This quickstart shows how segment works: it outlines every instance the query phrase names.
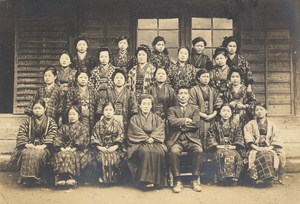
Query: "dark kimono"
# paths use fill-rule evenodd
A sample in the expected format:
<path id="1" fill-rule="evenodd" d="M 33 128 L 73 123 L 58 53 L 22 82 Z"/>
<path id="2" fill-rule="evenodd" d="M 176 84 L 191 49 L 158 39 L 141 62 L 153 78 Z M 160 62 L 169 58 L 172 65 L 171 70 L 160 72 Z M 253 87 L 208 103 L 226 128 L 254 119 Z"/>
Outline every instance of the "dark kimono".
<path id="1" fill-rule="evenodd" d="M 244 130 L 244 137 L 248 150 L 248 174 L 251 179 L 255 180 L 264 180 L 270 178 L 275 178 L 275 176 L 284 173 L 285 169 L 286 160 L 285 153 L 283 146 L 283 142 L 281 140 L 278 127 L 270 120 L 266 119 L 264 123 L 260 123 L 260 122 L 256 120 L 252 120 L 245 125 Z M 251 148 L 251 144 L 254 144 L 260 147 L 265 147 L 274 146 L 273 150 L 263 151 L 257 151 Z"/>
<path id="2" fill-rule="evenodd" d="M 230 68 L 226 65 L 227 66 L 223 69 L 219 67 L 215 67 L 210 73 L 210 77 L 211 77 L 210 81 L 210 85 L 216 89 L 217 89 L 219 93 L 221 98 L 224 100 L 224 96 L 226 89 L 227 91 L 228 85 L 228 80 L 227 78 L 230 71 Z"/>
<path id="3" fill-rule="evenodd" d="M 245 155 L 244 149 L 245 145 L 244 144 L 244 140 L 242 130 L 239 125 L 231 121 L 227 123 L 221 121 L 217 121 L 219 122 L 214 122 L 211 126 L 208 131 L 207 143 L 207 147 L 208 151 L 213 151 L 214 153 L 217 170 L 217 176 L 219 181 L 221 182 L 228 178 L 234 181 L 238 181 L 243 165 L 243 155 Z M 236 146 L 236 150 L 226 149 L 217 149 L 217 145 L 232 145 Z"/>
<path id="4" fill-rule="evenodd" d="M 160 117 L 150 112 L 147 118 L 141 113 L 132 117 L 130 121 L 128 132 L 128 151 L 129 167 L 135 181 L 140 182 L 148 182 L 157 185 L 164 186 L 166 181 L 165 178 L 165 156 L 167 149 L 164 143 L 165 135 L 164 124 Z M 154 139 L 154 143 L 150 144 L 145 141 L 150 137 Z"/>
<path id="5" fill-rule="evenodd" d="M 251 91 L 247 91 L 247 89 L 243 84 L 237 92 L 236 93 L 232 86 L 229 86 L 225 93 L 224 94 L 224 98 L 226 103 L 229 103 L 233 101 L 240 102 L 245 105 L 249 106 L 245 109 L 241 110 L 236 107 L 233 108 L 233 118 L 234 122 L 239 123 L 243 129 L 245 124 L 254 118 L 255 110 L 255 106 L 257 102 L 257 101 L 253 92 Z"/>
<path id="6" fill-rule="evenodd" d="M 156 50 L 154 50 L 151 55 L 151 57 L 149 61 L 150 61 L 155 68 L 165 68 L 163 69 L 168 70 L 169 66 L 171 65 L 171 61 L 168 55 L 163 52 L 159 52 Z"/>
<path id="7" fill-rule="evenodd" d="M 99 181 L 106 183 L 113 183 L 120 182 L 123 177 L 123 172 L 125 165 L 126 153 L 124 147 L 124 133 L 122 128 L 120 124 L 117 120 L 113 119 L 109 125 L 105 120 L 106 119 L 102 119 L 97 122 L 94 128 L 93 133 L 91 137 L 91 144 L 93 148 L 93 165 L 98 173 L 100 177 Z M 114 145 L 118 145 L 119 146 L 117 150 L 113 152 L 100 152 L 97 148 L 97 146 L 100 146 L 108 148 Z"/>
<path id="8" fill-rule="evenodd" d="M 89 135 L 88 128 L 79 121 L 72 124 L 70 122 L 68 125 L 64 125 L 58 130 L 58 134 L 54 141 L 54 147 L 56 151 L 54 155 L 54 160 L 53 164 L 54 168 L 54 171 L 57 175 L 67 173 L 75 177 L 79 176 L 82 169 L 86 167 L 89 163 L 90 159 L 90 154 L 87 147 L 88 147 L 90 139 Z M 60 148 L 68 148 L 66 147 L 76 148 L 76 151 L 60 151 Z"/>
<path id="9" fill-rule="evenodd" d="M 33 102 L 38 99 L 43 99 L 45 102 L 47 107 L 46 110 L 46 115 L 54 119 L 57 124 L 62 111 L 62 96 L 60 87 L 55 84 L 54 85 L 49 91 L 46 87 L 39 88 L 37 92 L 32 100 L 30 105 L 25 109 L 25 114 L 32 116 L 32 114 Z"/>
<path id="10" fill-rule="evenodd" d="M 100 65 L 92 70 L 90 80 L 90 84 L 95 90 L 99 92 L 106 91 L 107 89 L 108 88 L 113 86 L 112 75 L 114 72 L 116 68 L 111 64 L 108 65 L 108 66 L 104 68 L 102 65 Z"/>
<path id="11" fill-rule="evenodd" d="M 49 160 L 50 156 L 50 151 L 53 144 L 53 141 L 57 134 L 57 125 L 53 119 L 44 115 L 41 119 L 37 119 L 37 118 L 33 116 L 23 121 L 21 125 L 17 136 L 16 147 L 12 155 L 11 159 L 11 163 L 16 164 L 19 171 L 19 175 L 20 177 L 18 182 L 20 183 L 26 178 L 34 178 L 38 180 L 38 181 L 42 181 L 43 173 L 44 168 Z M 36 145 L 48 145 L 45 149 L 26 148 L 25 145 L 30 143 Z"/>
<path id="12" fill-rule="evenodd" d="M 223 103 L 223 102 L 218 93 L 217 90 L 209 86 L 205 86 L 208 88 L 206 89 L 205 89 L 199 85 L 197 85 L 190 89 L 190 96 L 189 103 L 198 107 L 201 113 L 205 113 L 208 115 L 212 114 L 214 111 L 219 109 Z M 203 150 L 206 151 L 207 147 L 206 141 L 207 133 L 208 129 L 213 121 L 206 121 L 202 118 L 200 116 L 199 128 L 200 132 L 200 136 Z"/>
<path id="13" fill-rule="evenodd" d="M 189 87 L 190 88 L 196 85 L 196 71 L 194 66 L 190 64 L 185 63 L 182 67 L 178 61 L 177 63 L 170 66 L 167 74 L 170 80 L 170 83 L 173 88 L 176 89 L 180 86 L 184 85 Z"/>
<path id="14" fill-rule="evenodd" d="M 118 52 L 113 54 L 112 64 L 116 67 L 118 67 L 122 69 L 126 70 L 126 74 L 133 66 L 133 60 L 134 62 L 133 56 L 126 50 L 125 52 L 121 52 L 120 49 Z"/>
<path id="15" fill-rule="evenodd" d="M 195 68 L 197 72 L 200 68 L 204 68 L 208 71 L 211 71 L 213 67 L 213 64 L 210 58 L 206 55 L 202 53 L 197 53 L 193 48 L 190 59 L 190 64 L 192 64 Z"/>
<path id="16" fill-rule="evenodd" d="M 78 87 L 74 87 L 69 90 L 67 97 L 67 107 L 66 112 L 73 104 L 81 109 L 81 116 L 80 120 L 89 130 L 90 135 L 94 126 L 96 122 L 99 117 L 99 110 L 98 112 L 99 104 L 99 100 L 100 102 L 99 96 L 95 90 L 90 87 L 87 87 L 85 91 L 83 91 Z"/>
<path id="17" fill-rule="evenodd" d="M 87 72 L 91 73 L 92 69 L 98 66 L 98 60 L 94 57 L 91 54 L 87 53 L 84 59 L 81 60 L 77 53 L 76 55 L 73 59 L 73 67 L 74 67 L 76 71 L 80 71 Z"/>

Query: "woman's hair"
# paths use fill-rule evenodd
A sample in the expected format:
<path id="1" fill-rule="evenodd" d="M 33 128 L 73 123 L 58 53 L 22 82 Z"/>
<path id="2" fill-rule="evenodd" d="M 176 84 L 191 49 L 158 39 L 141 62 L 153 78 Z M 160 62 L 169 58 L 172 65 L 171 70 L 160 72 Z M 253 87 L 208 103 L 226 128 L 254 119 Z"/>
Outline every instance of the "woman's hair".
<path id="1" fill-rule="evenodd" d="M 227 49 L 224 47 L 219 47 L 215 49 L 213 56 L 214 60 L 218 55 L 222 54 L 226 57 L 227 57 L 227 53 L 228 53 Z"/>
<path id="2" fill-rule="evenodd" d="M 154 50 L 156 50 L 155 47 L 156 45 L 159 41 L 163 41 L 166 45 L 166 42 L 164 38 L 165 37 L 159 36 L 158 36 L 154 38 L 152 42 L 152 47 L 153 45 Z M 163 51 L 164 54 L 168 55 L 169 53 L 167 49 L 165 48 Z"/>
<path id="3" fill-rule="evenodd" d="M 152 95 L 148 94 L 141 94 L 140 98 L 139 99 L 139 105 L 141 105 L 141 102 L 145 99 L 150 99 L 153 106 L 154 102 L 154 99 Z"/>
<path id="4" fill-rule="evenodd" d="M 230 103 L 223 103 L 218 110 L 218 114 L 221 119 L 220 111 L 221 113 L 222 108 L 227 106 L 227 108 L 228 106 L 233 114 L 233 110 L 232 107 L 228 104 Z M 231 117 L 232 117 L 232 116 L 231 115 Z"/>
<path id="5" fill-rule="evenodd" d="M 236 38 L 232 36 L 226 37 L 228 36 L 225 36 L 221 46 L 226 48 L 230 42 L 235 42 L 237 47 L 237 52 L 239 49 L 239 47 L 238 42 Z"/>
<path id="6" fill-rule="evenodd" d="M 129 45 L 129 38 L 123 35 L 119 36 L 116 40 L 117 45 L 120 41 L 125 40 L 126 40 Z"/>
<path id="7" fill-rule="evenodd" d="M 114 72 L 111 77 L 112 80 L 114 80 L 115 76 L 119 73 L 123 75 L 125 79 L 126 82 L 127 80 L 127 75 L 125 71 L 119 68 L 116 68 Z"/>
<path id="8" fill-rule="evenodd" d="M 196 74 L 196 80 L 198 80 L 198 79 L 202 74 L 209 73 L 205 68 L 200 68 Z"/>
<path id="9" fill-rule="evenodd" d="M 73 109 L 78 113 L 79 117 L 81 116 L 81 110 L 78 106 L 74 105 L 73 105 L 67 109 L 67 113 L 69 113 L 70 110 Z"/>
<path id="10" fill-rule="evenodd" d="M 112 56 L 111 49 L 110 51 L 109 47 L 105 46 L 101 46 L 103 47 L 98 48 L 97 53 L 97 58 L 99 58 L 100 53 L 106 51 L 109 53 L 109 57 L 111 60 L 111 54 Z"/>
<path id="11" fill-rule="evenodd" d="M 74 41 L 74 46 L 77 47 L 78 42 L 82 40 L 86 42 L 88 46 L 89 44 L 89 43 L 86 37 L 84 36 L 78 36 Z"/>
<path id="12" fill-rule="evenodd" d="M 205 47 L 207 46 L 207 43 L 204 38 L 200 37 L 197 37 L 192 40 L 192 44 L 194 47 L 196 43 L 197 44 L 199 42 L 203 42 Z"/>
<path id="13" fill-rule="evenodd" d="M 189 57 L 190 55 L 190 51 L 188 47 L 184 46 L 180 47 L 179 47 L 177 51 L 177 55 L 178 55 L 181 49 L 186 49 L 188 52 Z"/>
<path id="14" fill-rule="evenodd" d="M 149 61 L 151 56 L 151 51 L 148 45 L 142 44 L 138 46 L 136 50 L 135 55 L 136 57 L 138 55 L 139 51 L 143 50 L 147 55 L 147 61 Z"/>
<path id="15" fill-rule="evenodd" d="M 71 53 L 65 50 L 63 50 L 60 55 L 60 57 L 64 54 L 68 55 L 70 59 L 72 65 L 73 61 Z"/>
<path id="16" fill-rule="evenodd" d="M 156 68 L 153 75 L 155 77 L 158 70 L 161 69 L 165 70 L 165 71 L 167 75 L 167 72 L 164 68 L 159 66 L 159 67 Z"/>
<path id="17" fill-rule="evenodd" d="M 85 73 L 88 77 L 89 79 L 90 77 L 90 72 L 86 71 L 77 71 L 75 75 L 75 80 L 77 83 L 78 76 L 83 73 Z"/>
<path id="18" fill-rule="evenodd" d="M 51 73 L 55 76 L 57 76 L 57 69 L 55 67 L 49 66 L 48 67 L 47 66 L 43 72 L 43 76 L 47 71 L 51 71 Z"/>
<path id="19" fill-rule="evenodd" d="M 241 83 L 244 79 L 244 73 L 242 69 L 240 67 L 233 65 L 230 69 L 230 70 L 227 76 L 227 79 L 230 80 L 233 73 L 235 73 L 235 72 L 239 74 L 241 79 Z"/>
<path id="20" fill-rule="evenodd" d="M 108 106 L 112 106 L 115 111 L 115 107 L 113 103 L 111 102 L 105 102 L 103 106 L 102 112 L 104 112 L 104 109 Z"/>
<path id="21" fill-rule="evenodd" d="M 46 108 L 46 104 L 44 100 L 41 98 L 34 100 L 33 104 L 32 108 L 33 107 L 37 104 L 39 104 L 43 106 L 45 108 Z"/>
<path id="22" fill-rule="evenodd" d="M 185 89 L 190 90 L 189 86 L 184 84 L 179 86 L 175 89 L 176 94 L 178 94 L 181 89 Z"/>

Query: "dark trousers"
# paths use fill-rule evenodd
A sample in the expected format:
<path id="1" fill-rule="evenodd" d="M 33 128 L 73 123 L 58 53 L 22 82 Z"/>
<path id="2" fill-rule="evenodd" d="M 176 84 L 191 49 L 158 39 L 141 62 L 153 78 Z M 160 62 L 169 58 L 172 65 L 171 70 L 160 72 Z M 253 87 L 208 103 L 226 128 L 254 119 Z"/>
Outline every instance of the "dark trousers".
<path id="1" fill-rule="evenodd" d="M 200 169 L 202 161 L 203 153 L 202 147 L 198 144 L 197 144 L 186 138 L 185 140 L 177 140 L 174 144 L 169 150 L 169 162 L 173 176 L 176 177 L 180 176 L 180 162 L 179 158 L 181 154 L 181 152 L 185 151 L 192 155 L 192 174 L 195 176 L 200 176 Z"/>

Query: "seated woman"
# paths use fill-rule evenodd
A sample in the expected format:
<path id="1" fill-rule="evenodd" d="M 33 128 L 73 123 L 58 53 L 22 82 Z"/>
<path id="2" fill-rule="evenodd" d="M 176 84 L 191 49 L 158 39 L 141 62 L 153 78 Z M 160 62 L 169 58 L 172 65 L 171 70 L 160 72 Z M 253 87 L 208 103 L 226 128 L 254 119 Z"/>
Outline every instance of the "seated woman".
<path id="1" fill-rule="evenodd" d="M 139 101 L 140 108 L 140 112 L 132 117 L 130 121 L 128 132 L 128 151 L 129 167 L 135 181 L 142 187 L 146 189 L 154 187 L 161 187 L 165 185 L 165 156 L 167 149 L 164 143 L 165 135 L 164 124 L 161 118 L 151 112 L 153 104 L 153 96 L 146 94 L 142 94 Z"/>
<path id="2" fill-rule="evenodd" d="M 25 185 L 39 184 L 45 181 L 41 178 L 43 177 L 43 168 L 46 164 L 50 156 L 50 150 L 53 144 L 53 140 L 56 136 L 57 132 L 57 125 L 53 119 L 45 115 L 46 108 L 46 104 L 43 99 L 38 99 L 33 102 L 33 107 L 32 109 L 33 115 L 22 122 L 17 136 L 16 147 L 12 155 L 11 159 L 11 163 L 16 164 L 18 168 L 19 172 L 19 176 L 18 183 L 21 183 Z"/>
<path id="3" fill-rule="evenodd" d="M 56 173 L 55 182 L 55 186 L 61 186 L 65 185 L 70 186 L 76 186 L 78 178 L 82 169 L 87 166 L 90 160 L 90 155 L 87 147 L 89 143 L 89 130 L 84 124 L 79 121 L 80 115 L 79 108 L 75 106 L 71 106 L 68 110 L 68 118 L 69 122 L 67 125 L 63 125 L 58 131 L 58 134 L 54 141 L 54 149 L 57 151 L 54 155 L 54 161 L 53 163 L 55 175 Z"/>
<path id="4" fill-rule="evenodd" d="M 99 182 L 106 184 L 111 184 L 122 181 L 123 176 L 122 172 L 125 162 L 124 141 L 124 137 L 123 130 L 120 123 L 114 118 L 115 110 L 115 105 L 111 102 L 106 102 L 103 106 L 103 118 L 97 122 L 94 128 L 91 138 L 91 143 L 93 150 L 93 165 L 98 173 L 99 177 Z"/>
<path id="5" fill-rule="evenodd" d="M 219 121 L 212 123 L 212 124 L 208 131 L 207 144 L 208 151 L 214 151 L 215 158 L 218 182 L 224 185 L 229 185 L 236 184 L 239 178 L 243 165 L 243 161 L 242 156 L 244 152 L 244 141 L 242 133 L 240 126 L 232 121 L 232 111 L 229 105 L 226 104 L 221 107 L 219 114 L 221 118 Z"/>
<path id="6" fill-rule="evenodd" d="M 265 107 L 263 103 L 258 103 L 255 108 L 255 113 L 256 119 L 250 121 L 244 128 L 244 137 L 248 150 L 248 173 L 250 177 L 257 184 L 263 184 L 267 186 L 272 186 L 273 180 L 276 176 L 277 173 L 278 177 L 278 182 L 284 185 L 284 179 L 286 159 L 284 150 L 280 139 L 278 127 L 271 121 L 267 117 L 267 112 Z"/>

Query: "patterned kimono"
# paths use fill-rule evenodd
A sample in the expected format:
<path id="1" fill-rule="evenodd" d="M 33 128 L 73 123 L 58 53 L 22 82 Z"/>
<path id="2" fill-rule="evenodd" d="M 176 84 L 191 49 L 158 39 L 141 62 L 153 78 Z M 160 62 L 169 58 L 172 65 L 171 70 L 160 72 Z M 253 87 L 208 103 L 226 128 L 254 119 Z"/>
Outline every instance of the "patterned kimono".
<path id="1" fill-rule="evenodd" d="M 197 85 L 190 89 L 190 96 L 189 103 L 198 107 L 199 107 L 200 112 L 208 114 L 208 115 L 213 113 L 214 111 L 219 109 L 223 103 L 223 102 L 218 93 L 217 90 L 207 85 L 205 90 L 201 85 Z M 200 132 L 200 136 L 203 150 L 206 151 L 207 147 L 206 140 L 207 142 L 207 132 L 210 126 L 212 121 L 206 121 L 202 118 L 200 118 L 199 128 Z"/>
<path id="2" fill-rule="evenodd" d="M 100 91 L 101 92 L 106 91 L 108 87 L 112 87 L 113 86 L 112 75 L 114 72 L 116 68 L 111 64 L 108 65 L 108 66 L 104 68 L 103 65 L 99 65 L 99 66 L 92 70 L 90 80 L 90 84 L 96 91 Z"/>
<path id="3" fill-rule="evenodd" d="M 73 60 L 73 65 L 76 71 L 90 72 L 89 73 L 93 70 L 92 69 L 98 66 L 98 60 L 88 53 L 87 53 L 84 59 L 81 60 L 77 53 Z"/>
<path id="4" fill-rule="evenodd" d="M 171 61 L 168 55 L 163 52 L 159 52 L 156 50 L 154 50 L 151 55 L 151 57 L 149 61 L 150 61 L 155 68 L 161 68 L 159 67 L 166 69 L 164 70 L 168 70 L 169 66 L 171 65 Z"/>
<path id="5" fill-rule="evenodd" d="M 236 93 L 232 86 L 229 86 L 225 93 L 224 94 L 224 98 L 226 103 L 229 103 L 233 101 L 240 102 L 245 105 L 249 105 L 246 109 L 242 110 L 236 107 L 234 107 L 233 112 L 233 119 L 235 122 L 240 124 L 242 128 L 243 128 L 246 123 L 253 119 L 254 115 L 254 111 L 257 101 L 253 92 L 251 91 L 247 91 L 247 89 L 243 84 L 237 92 Z"/>
<path id="6" fill-rule="evenodd" d="M 232 60 L 229 56 L 226 64 L 230 67 L 234 66 L 233 65 L 237 66 L 241 68 L 243 72 L 244 83 L 247 87 L 248 84 L 253 84 L 254 82 L 253 78 L 253 74 L 252 69 L 251 69 L 248 61 L 242 56 L 236 53 Z"/>
<path id="7" fill-rule="evenodd" d="M 131 88 L 131 89 L 136 95 L 138 99 L 140 95 L 144 93 L 146 93 L 147 90 L 153 82 L 154 73 L 156 69 L 152 64 L 148 63 L 142 68 L 141 69 L 140 65 L 137 65 L 132 68 L 128 73 L 128 83 Z"/>
<path id="8" fill-rule="evenodd" d="M 224 100 L 224 92 L 227 90 L 228 86 L 228 81 L 227 77 L 229 73 L 230 69 L 227 65 L 226 65 L 224 69 L 223 69 L 219 67 L 214 68 L 210 73 L 210 77 L 211 77 L 210 81 L 210 85 L 216 89 L 217 89 L 219 93 L 221 98 Z"/>
<path id="9" fill-rule="evenodd" d="M 212 62 L 208 56 L 202 53 L 197 53 L 193 48 L 190 59 L 190 64 L 192 64 L 195 68 L 197 72 L 200 68 L 205 68 L 206 70 L 211 71 L 213 67 L 213 63 Z"/>
<path id="10" fill-rule="evenodd" d="M 44 168 L 49 160 L 50 156 L 50 150 L 53 144 L 53 141 L 56 136 L 57 132 L 57 126 L 55 122 L 52 118 L 43 115 L 39 120 L 34 116 L 30 117 L 23 121 L 20 126 L 19 131 L 17 136 L 16 147 L 12 155 L 11 159 L 11 163 L 16 164 L 19 171 L 19 175 L 20 177 L 18 181 L 20 183 L 26 178 L 34 178 L 42 182 L 42 175 Z M 48 145 L 45 149 L 26 148 L 25 145 L 30 143 L 36 145 Z"/>
<path id="11" fill-rule="evenodd" d="M 47 108 L 46 109 L 46 115 L 54 119 L 57 124 L 62 110 L 62 96 L 60 87 L 55 84 L 54 85 L 49 91 L 46 87 L 41 88 L 40 87 L 32 100 L 30 105 L 25 109 L 25 114 L 32 116 L 32 114 L 33 102 L 38 99 L 43 99 L 46 103 Z"/>
<path id="12" fill-rule="evenodd" d="M 126 70 L 126 74 L 133 66 L 133 60 L 134 62 L 133 56 L 126 50 L 125 52 L 121 52 L 120 49 L 118 52 L 113 54 L 112 64 L 116 67 L 120 67 L 122 69 Z"/>
<path id="13" fill-rule="evenodd" d="M 150 112 L 148 116 L 146 117 L 141 113 L 132 117 L 130 121 L 128 132 L 128 151 L 129 167 L 135 181 L 140 182 L 147 182 L 158 185 L 163 186 L 165 185 L 165 156 L 167 149 L 164 143 L 165 135 L 164 124 L 160 117 Z M 154 143 L 150 144 L 145 141 L 150 137 L 154 138 Z"/>
<path id="14" fill-rule="evenodd" d="M 91 138 L 91 144 L 93 148 L 93 164 L 95 168 L 99 173 L 101 180 L 105 183 L 115 183 L 121 181 L 123 170 L 125 167 L 125 163 L 126 155 L 124 147 L 124 137 L 123 130 L 119 122 L 114 119 L 109 124 L 105 119 L 101 119 L 103 120 L 98 121 L 95 126 Z M 113 152 L 100 152 L 97 148 L 97 146 L 100 146 L 109 148 L 114 145 L 119 145 L 118 149 Z"/>
<path id="15" fill-rule="evenodd" d="M 245 156 L 244 146 L 245 148 L 244 141 L 242 130 L 239 125 L 231 121 L 229 121 L 226 123 L 221 120 L 217 122 L 212 123 L 212 124 L 208 131 L 207 143 L 207 147 L 208 151 L 213 151 L 214 153 L 217 171 L 218 180 L 222 182 L 225 179 L 231 178 L 234 181 L 238 181 L 243 165 L 243 161 L 242 156 Z M 224 149 L 216 149 L 217 145 L 232 145 L 236 146 L 236 150 Z"/>
<path id="16" fill-rule="evenodd" d="M 196 71 L 194 66 L 190 64 L 185 63 L 182 67 L 178 61 L 177 63 L 170 66 L 168 72 L 168 78 L 169 76 L 171 86 L 175 89 L 176 89 L 180 86 L 185 85 L 191 88 L 192 86 L 196 85 Z"/>
<path id="17" fill-rule="evenodd" d="M 90 135 L 94 126 L 98 118 L 99 111 L 98 111 L 100 99 L 99 96 L 95 90 L 90 87 L 86 87 L 86 88 L 87 89 L 83 90 L 78 87 L 74 87 L 69 90 L 67 97 L 67 107 L 66 111 L 73 105 L 77 106 L 82 109 L 81 110 L 81 121 L 89 130 Z"/>
<path id="18" fill-rule="evenodd" d="M 53 160 L 54 171 L 57 175 L 65 173 L 69 173 L 73 176 L 78 177 L 80 174 L 81 169 L 87 166 L 90 160 L 90 154 L 87 147 L 88 147 L 90 139 L 89 135 L 88 128 L 79 121 L 65 125 L 64 125 L 58 130 L 58 134 L 54 141 L 54 147 L 56 150 L 56 154 L 55 152 Z M 76 148 L 76 151 L 60 151 L 61 147 L 65 148 L 69 147 L 72 148 Z"/>
<path id="19" fill-rule="evenodd" d="M 244 130 L 244 136 L 245 142 L 248 148 L 248 173 L 251 179 L 255 180 L 264 180 L 270 178 L 274 178 L 278 173 L 278 175 L 283 173 L 285 169 L 286 159 L 281 139 L 279 135 L 279 130 L 277 126 L 270 120 L 267 119 L 262 123 L 256 120 L 252 120 L 245 125 Z M 275 148 L 272 150 L 257 151 L 251 148 L 251 143 L 261 147 L 267 147 L 272 146 Z"/>

